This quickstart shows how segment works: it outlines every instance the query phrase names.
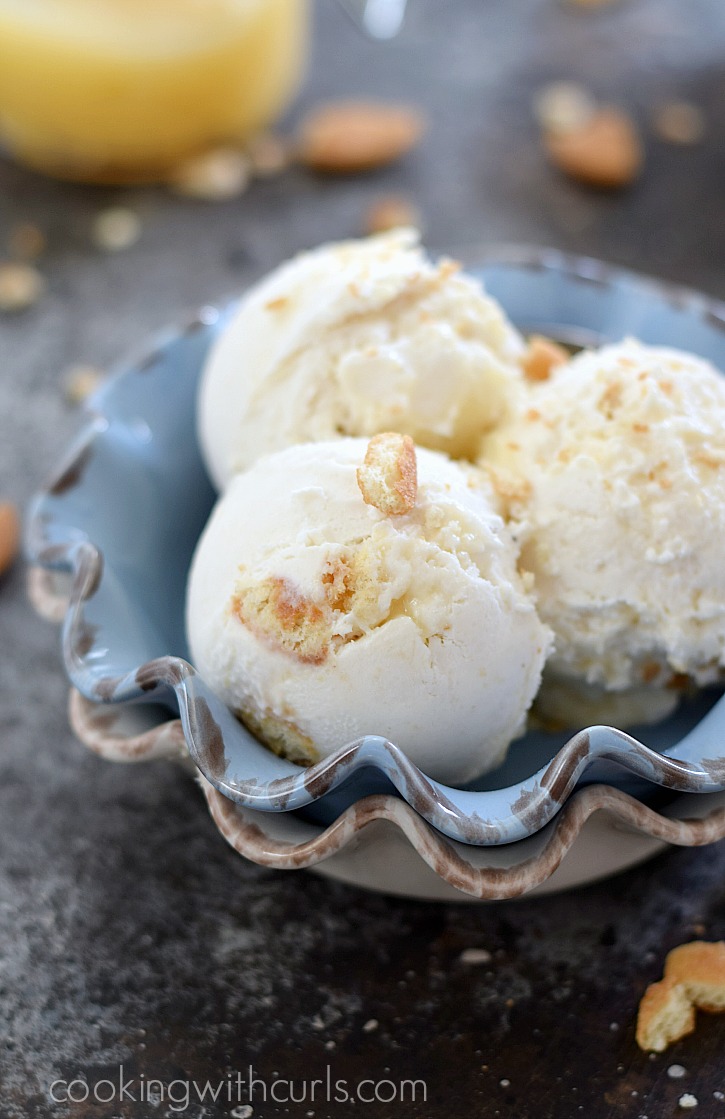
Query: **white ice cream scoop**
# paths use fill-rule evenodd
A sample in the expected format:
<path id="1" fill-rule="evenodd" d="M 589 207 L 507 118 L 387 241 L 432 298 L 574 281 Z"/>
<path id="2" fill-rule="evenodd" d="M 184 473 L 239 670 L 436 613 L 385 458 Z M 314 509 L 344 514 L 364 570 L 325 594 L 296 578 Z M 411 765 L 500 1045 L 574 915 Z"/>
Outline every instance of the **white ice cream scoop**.
<path id="1" fill-rule="evenodd" d="M 452 261 L 432 263 L 421 250 L 414 230 L 401 230 L 376 237 L 329 245 L 301 255 L 277 269 L 245 296 L 237 313 L 215 345 L 203 371 L 199 399 L 199 434 L 206 465 L 221 490 L 235 473 L 250 466 L 261 455 L 296 443 L 375 434 L 388 429 L 408 433 L 422 446 L 443 450 L 455 457 L 475 458 L 481 433 L 505 417 L 522 380 L 518 362 L 523 343 L 495 300 L 487 296 L 478 281 L 461 273 Z"/>
<path id="2" fill-rule="evenodd" d="M 236 477 L 218 503 L 196 551 L 188 587 L 187 628 L 193 663 L 214 692 L 275 751 L 302 763 L 315 762 L 362 735 L 379 735 L 396 743 L 428 776 L 460 784 L 496 766 L 523 727 L 550 645 L 550 630 L 539 621 L 532 595 L 517 569 L 517 549 L 493 504 L 485 477 L 434 452 L 415 449 L 410 438 L 383 434 L 370 442 L 361 438 L 295 446 L 259 460 L 250 470 Z"/>
<path id="3" fill-rule="evenodd" d="M 599 687 L 632 701 L 631 719 L 620 701 L 616 709 L 616 725 L 660 717 L 672 709 L 684 677 L 701 686 L 722 680 L 725 667 L 725 380 L 709 363 L 690 354 L 629 341 L 579 355 L 531 391 L 516 420 L 503 426 L 486 440 L 483 462 L 501 492 L 508 494 L 512 529 L 522 545 L 522 565 L 534 574 L 540 612 L 556 633 L 555 649 L 547 669 L 571 714 L 572 692 L 561 683 L 585 684 L 584 699 Z M 545 702 L 550 714 L 557 695 L 553 690 Z"/>

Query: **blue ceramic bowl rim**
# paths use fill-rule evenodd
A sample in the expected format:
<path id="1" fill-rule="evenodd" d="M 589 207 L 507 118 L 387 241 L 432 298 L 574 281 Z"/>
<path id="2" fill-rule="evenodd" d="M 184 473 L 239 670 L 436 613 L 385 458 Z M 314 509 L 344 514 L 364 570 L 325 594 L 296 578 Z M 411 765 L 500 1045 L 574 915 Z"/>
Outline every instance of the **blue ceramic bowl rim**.
<path id="1" fill-rule="evenodd" d="M 219 329 L 229 311 L 206 307 L 180 330 L 165 333 L 145 356 L 118 371 L 89 403 L 91 418 L 49 483 L 32 502 L 25 545 L 30 562 L 48 570 L 68 572 L 72 579 L 70 603 L 63 626 L 63 658 L 72 684 L 89 700 L 106 703 L 161 702 L 178 710 L 191 757 L 208 781 L 222 794 L 241 805 L 265 811 L 294 811 L 326 799 L 337 816 L 347 804 L 334 807 L 334 793 L 363 773 L 374 771 L 436 829 L 461 842 L 482 846 L 517 841 L 543 828 L 561 808 L 586 772 L 601 759 L 645 781 L 677 792 L 712 793 L 725 788 L 725 697 L 675 747 L 660 753 L 615 727 L 595 726 L 578 731 L 536 774 L 506 788 L 481 791 L 451 788 L 429 778 L 393 743 L 371 734 L 345 746 L 306 770 L 268 752 L 238 722 L 183 657 L 161 654 L 120 673 L 107 672 L 84 613 L 104 580 L 104 556 L 82 524 L 62 523 L 56 503 L 70 490 L 81 487 L 87 460 L 107 436 L 115 391 L 136 373 L 144 370 L 150 378 L 178 358 L 177 348 L 193 335 Z M 559 282 L 582 284 L 593 292 L 619 288 L 623 297 L 644 296 L 725 334 L 725 305 L 697 292 L 632 273 L 589 258 L 570 256 L 553 249 L 506 245 L 483 252 L 476 268 L 486 278 L 495 269 L 547 274 Z M 533 317 L 526 328 L 552 327 L 551 319 L 539 322 Z"/>

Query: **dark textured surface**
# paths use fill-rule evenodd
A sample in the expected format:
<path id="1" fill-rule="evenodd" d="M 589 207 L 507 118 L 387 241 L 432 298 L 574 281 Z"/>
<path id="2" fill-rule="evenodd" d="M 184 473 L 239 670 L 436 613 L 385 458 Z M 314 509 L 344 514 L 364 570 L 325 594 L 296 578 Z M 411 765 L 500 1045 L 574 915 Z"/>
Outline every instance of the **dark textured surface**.
<path id="1" fill-rule="evenodd" d="M 217 1103 L 142 1102 L 54 1106 L 47 1095 L 54 1078 L 114 1078 L 149 1078 L 217 1083 L 251 1065 L 263 1080 L 315 1078 L 382 1079 L 425 1078 L 427 1104 L 263 1103 L 258 1088 L 253 1115 L 484 1116 L 554 1119 L 675 1116 L 683 1091 L 695 1094 L 698 1118 L 725 1114 L 725 1019 L 703 1018 L 694 1037 L 653 1060 L 635 1049 L 633 1027 L 637 999 L 672 945 L 694 937 L 725 938 L 724 848 L 674 852 L 612 882 L 559 898 L 484 907 L 424 905 L 370 896 L 299 873 L 277 874 L 245 865 L 219 838 L 191 781 L 171 766 L 113 767 L 88 755 L 68 734 L 57 635 L 25 606 L 22 570 L 17 569 L 0 587 L 2 730 L 0 742 L 0 1118 L 74 1116 L 225 1116 L 233 1112 L 224 1085 Z M 720 0 L 626 0 L 589 14 L 550 0 L 518 0 L 515 5 L 466 0 L 413 0 L 409 28 L 394 45 L 369 45 L 329 2 L 318 0 L 316 47 L 303 102 L 323 96 L 369 91 L 422 103 L 433 120 L 426 144 L 400 167 L 363 180 L 319 182 L 298 172 L 256 186 L 239 202 L 207 207 L 173 199 L 160 189 L 136 192 L 60 186 L 0 163 L 0 243 L 16 220 L 34 220 L 48 232 L 48 296 L 30 312 L 0 321 L 0 491 L 23 503 L 78 423 L 60 395 L 60 374 L 72 361 L 111 362 L 196 303 L 216 299 L 305 244 L 358 231 L 365 205 L 380 192 L 409 189 L 424 211 L 430 244 L 446 249 L 504 240 L 527 240 L 587 252 L 725 295 L 723 196 L 725 177 L 725 14 Z M 644 122 L 661 96 L 691 96 L 707 110 L 710 128 L 702 147 L 678 150 L 650 140 L 647 173 L 635 190 L 613 198 L 583 192 L 555 176 L 542 161 L 530 115 L 530 94 L 544 79 L 584 76 L 600 95 L 624 99 Z M 131 250 L 108 258 L 90 246 L 89 227 L 95 212 L 110 202 L 134 206 L 144 219 L 143 238 Z M 465 966 L 460 953 L 475 946 L 491 953 L 490 962 Z M 681 1080 L 666 1075 L 674 1061 L 687 1069 Z"/>

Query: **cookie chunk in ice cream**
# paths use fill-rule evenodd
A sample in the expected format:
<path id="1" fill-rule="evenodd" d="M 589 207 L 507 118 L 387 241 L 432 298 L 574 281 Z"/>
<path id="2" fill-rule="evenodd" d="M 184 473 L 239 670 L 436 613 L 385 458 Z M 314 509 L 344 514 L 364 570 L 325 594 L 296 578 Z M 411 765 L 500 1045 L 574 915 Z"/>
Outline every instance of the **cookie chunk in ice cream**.
<path id="1" fill-rule="evenodd" d="M 366 239 L 326 245 L 283 264 L 249 292 L 215 346 L 203 372 L 199 400 L 199 433 L 206 464 L 219 489 L 263 454 L 300 442 L 329 440 L 339 436 L 367 436 L 391 429 L 410 434 L 420 445 L 444 451 L 457 458 L 475 458 L 482 432 L 501 420 L 522 377 L 518 361 L 524 349 L 520 338 L 498 305 L 474 278 L 464 275 L 452 261 L 431 262 L 421 250 L 414 230 L 398 231 Z"/>
<path id="2" fill-rule="evenodd" d="M 443 454 L 415 448 L 410 437 L 385 432 L 371 440 L 351 439 L 294 446 L 264 458 L 234 479 L 220 499 L 197 548 L 188 586 L 187 627 L 192 659 L 206 682 L 269 747 L 297 762 L 312 763 L 366 733 L 388 737 L 430 776 L 453 783 L 462 783 L 496 766 L 523 726 L 550 644 L 550 630 L 539 621 L 532 595 L 517 568 L 517 549 L 495 507 L 485 479 L 475 468 L 451 462 Z"/>
<path id="3" fill-rule="evenodd" d="M 701 686 L 723 680 L 725 663 L 725 380 L 709 363 L 690 354 L 628 341 L 576 356 L 531 390 L 519 416 L 486 439 L 482 462 L 509 507 L 512 529 L 522 545 L 522 564 L 534 574 L 540 613 L 555 631 L 555 649 L 549 663 L 540 702 L 564 712 L 574 696 L 569 685 L 582 686 L 579 697 L 587 704 L 606 701 L 599 688 L 615 699 L 618 724 L 651 720 L 671 710 L 684 677 Z"/>

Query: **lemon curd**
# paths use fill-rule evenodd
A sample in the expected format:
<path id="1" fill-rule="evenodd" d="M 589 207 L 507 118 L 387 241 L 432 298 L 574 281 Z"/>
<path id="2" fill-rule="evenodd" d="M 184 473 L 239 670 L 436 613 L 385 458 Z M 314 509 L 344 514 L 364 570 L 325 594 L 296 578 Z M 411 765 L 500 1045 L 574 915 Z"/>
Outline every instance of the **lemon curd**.
<path id="1" fill-rule="evenodd" d="M 238 141 L 268 125 L 297 91 L 306 52 L 307 0 L 0 0 L 0 142 L 23 162 L 60 177 L 106 182 L 160 179 L 179 162 L 214 145 Z"/>

